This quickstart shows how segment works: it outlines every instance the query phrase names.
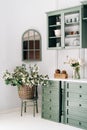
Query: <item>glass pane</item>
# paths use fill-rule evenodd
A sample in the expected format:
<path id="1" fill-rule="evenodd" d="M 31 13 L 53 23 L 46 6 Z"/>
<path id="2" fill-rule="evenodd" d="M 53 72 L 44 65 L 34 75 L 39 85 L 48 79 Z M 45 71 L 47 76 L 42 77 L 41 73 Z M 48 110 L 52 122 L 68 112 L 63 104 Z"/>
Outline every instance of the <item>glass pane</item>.
<path id="1" fill-rule="evenodd" d="M 35 51 L 35 58 L 36 60 L 40 60 L 40 51 Z"/>
<path id="2" fill-rule="evenodd" d="M 29 40 L 34 40 L 35 39 L 34 36 L 34 31 L 29 31 Z"/>
<path id="3" fill-rule="evenodd" d="M 23 58 L 24 60 L 28 60 L 28 52 L 27 51 L 23 51 Z"/>
<path id="4" fill-rule="evenodd" d="M 30 60 L 34 60 L 34 51 L 29 51 L 29 58 Z"/>
<path id="5" fill-rule="evenodd" d="M 40 36 L 38 32 L 35 32 L 35 40 L 40 40 Z"/>
<path id="6" fill-rule="evenodd" d="M 23 49 L 28 49 L 28 41 L 23 41 Z"/>
<path id="7" fill-rule="evenodd" d="M 35 49 L 40 49 L 40 41 L 39 40 L 35 40 Z"/>
<path id="8" fill-rule="evenodd" d="M 26 32 L 23 37 L 23 41 L 28 41 L 28 32 Z"/>
<path id="9" fill-rule="evenodd" d="M 34 49 L 34 42 L 35 41 L 31 40 L 29 42 L 29 49 Z"/>

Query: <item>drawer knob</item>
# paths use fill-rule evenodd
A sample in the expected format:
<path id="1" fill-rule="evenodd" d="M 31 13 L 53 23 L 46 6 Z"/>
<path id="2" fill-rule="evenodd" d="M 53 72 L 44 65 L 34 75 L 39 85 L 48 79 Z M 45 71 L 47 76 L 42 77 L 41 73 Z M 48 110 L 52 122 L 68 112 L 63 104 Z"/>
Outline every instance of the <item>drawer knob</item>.
<path id="1" fill-rule="evenodd" d="M 51 93 L 51 90 L 48 92 Z"/>
<path id="2" fill-rule="evenodd" d="M 51 118 L 51 114 L 49 117 Z"/>
<path id="3" fill-rule="evenodd" d="M 79 104 L 80 107 L 83 105 Z"/>
<path id="4" fill-rule="evenodd" d="M 52 101 L 50 98 L 50 103 Z"/>
<path id="5" fill-rule="evenodd" d="M 51 110 L 51 106 L 49 109 Z"/>
<path id="6" fill-rule="evenodd" d="M 82 88 L 82 86 L 79 87 Z"/>
<path id="7" fill-rule="evenodd" d="M 81 125 L 81 122 L 79 122 L 79 125 Z"/>
<path id="8" fill-rule="evenodd" d="M 79 97 L 82 97 L 82 95 L 79 95 Z"/>

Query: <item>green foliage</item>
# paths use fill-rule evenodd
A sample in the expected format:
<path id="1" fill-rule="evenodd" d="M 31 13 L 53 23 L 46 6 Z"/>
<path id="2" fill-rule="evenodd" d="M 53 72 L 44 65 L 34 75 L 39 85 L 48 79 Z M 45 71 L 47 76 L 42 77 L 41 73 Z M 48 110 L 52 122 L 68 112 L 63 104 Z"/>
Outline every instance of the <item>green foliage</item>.
<path id="1" fill-rule="evenodd" d="M 3 76 L 4 80 L 5 80 L 5 84 L 9 85 L 9 84 L 13 86 L 19 86 L 28 85 L 26 86 L 30 85 L 28 86 L 41 85 L 39 84 L 43 85 L 46 85 L 47 83 L 47 79 L 49 78 L 48 75 L 43 75 L 39 74 L 39 69 L 37 65 L 36 64 L 33 66 L 29 66 L 29 68 L 27 69 L 25 64 L 21 65 L 23 66 L 16 66 L 16 67 L 13 71 L 12 73 L 8 72 L 8 71 L 7 69 Z"/>

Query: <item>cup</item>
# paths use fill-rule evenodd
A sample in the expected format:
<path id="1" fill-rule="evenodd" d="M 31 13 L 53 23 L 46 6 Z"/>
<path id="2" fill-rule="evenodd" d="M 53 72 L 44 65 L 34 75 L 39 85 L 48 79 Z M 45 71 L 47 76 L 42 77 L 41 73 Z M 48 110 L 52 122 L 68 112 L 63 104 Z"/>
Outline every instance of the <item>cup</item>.
<path id="1" fill-rule="evenodd" d="M 55 36 L 57 37 L 61 36 L 61 30 L 57 29 L 58 30 L 54 30 Z"/>
<path id="2" fill-rule="evenodd" d="M 56 25 L 60 25 L 60 22 L 56 22 Z"/>

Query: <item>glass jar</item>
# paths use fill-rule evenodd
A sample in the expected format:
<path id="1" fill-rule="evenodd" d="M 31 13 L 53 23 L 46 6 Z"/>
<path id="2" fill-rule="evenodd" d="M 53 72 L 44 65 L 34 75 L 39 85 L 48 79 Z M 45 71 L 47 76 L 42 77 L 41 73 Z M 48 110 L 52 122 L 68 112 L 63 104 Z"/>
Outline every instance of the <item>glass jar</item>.
<path id="1" fill-rule="evenodd" d="M 72 78 L 75 79 L 80 79 L 80 67 L 73 67 L 73 74 Z"/>

